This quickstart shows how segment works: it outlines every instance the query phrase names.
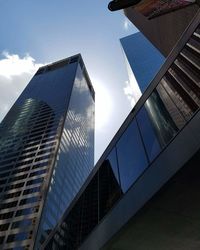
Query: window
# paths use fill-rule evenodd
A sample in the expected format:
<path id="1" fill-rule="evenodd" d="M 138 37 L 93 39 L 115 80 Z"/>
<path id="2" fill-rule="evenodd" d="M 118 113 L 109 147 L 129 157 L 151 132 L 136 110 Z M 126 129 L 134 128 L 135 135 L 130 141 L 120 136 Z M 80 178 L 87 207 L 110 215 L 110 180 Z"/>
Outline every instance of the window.
<path id="1" fill-rule="evenodd" d="M 24 199 L 23 198 L 20 202 L 20 205 L 28 204 L 38 202 L 40 199 L 40 197 L 38 196 L 34 197 L 32 197 Z"/>
<path id="2" fill-rule="evenodd" d="M 30 185 L 37 184 L 42 182 L 44 178 L 37 178 L 39 179 L 34 179 L 27 182 L 27 186 Z"/>
<path id="3" fill-rule="evenodd" d="M 39 209 L 39 207 L 37 206 L 35 207 L 34 207 L 18 210 L 16 213 L 16 217 L 24 215 L 29 215 L 30 214 L 37 213 Z"/>
<path id="4" fill-rule="evenodd" d="M 156 157 L 161 150 L 161 146 L 158 141 L 157 136 L 150 118 L 147 112 L 146 105 L 141 108 L 136 117 L 142 136 L 145 146 L 148 156 L 151 162 L 155 157 Z"/>
<path id="5" fill-rule="evenodd" d="M 9 223 L 5 223 L 7 224 L 1 224 L 0 227 L 0 231 L 4 231 L 8 230 L 9 226 Z"/>
<path id="6" fill-rule="evenodd" d="M 121 195 L 121 189 L 118 176 L 118 170 L 116 158 L 115 147 L 113 151 L 114 155 L 111 152 L 110 159 L 108 158 L 104 161 L 99 170 L 99 219 L 102 219 L 114 205 Z"/>
<path id="7" fill-rule="evenodd" d="M 16 184 L 13 185 L 10 185 L 5 188 L 5 191 L 12 190 L 13 189 L 20 188 L 24 186 L 24 182 Z"/>
<path id="8" fill-rule="evenodd" d="M 44 162 L 42 163 L 38 163 L 35 165 L 33 165 L 32 169 L 35 169 L 43 167 L 48 166 L 48 162 Z"/>
<path id="9" fill-rule="evenodd" d="M 148 165 L 148 162 L 140 136 L 137 126 L 136 121 L 133 121 L 126 130 L 118 142 L 116 148 L 117 146 L 117 152 L 118 158 L 119 168 L 121 183 L 121 187 L 123 192 L 126 192 L 128 189 L 141 174 Z"/>
<path id="10" fill-rule="evenodd" d="M 23 233 L 13 234 L 9 235 L 7 239 L 7 241 L 8 243 L 16 241 L 22 241 L 30 238 L 30 233 L 28 232 L 21 232 Z"/>
<path id="11" fill-rule="evenodd" d="M 39 186 L 40 187 L 35 187 L 30 189 L 24 190 L 23 195 L 31 194 L 34 193 L 39 192 L 41 187 Z"/>
<path id="12" fill-rule="evenodd" d="M 12 170 L 12 175 L 17 174 L 23 172 L 29 171 L 30 169 L 30 167 L 25 167 L 23 168 L 14 170 L 13 172 Z"/>
<path id="13" fill-rule="evenodd" d="M 42 169 L 44 170 L 41 170 L 34 172 L 30 174 L 30 177 L 34 176 L 38 176 L 43 174 L 46 173 L 47 169 Z"/>
<path id="14" fill-rule="evenodd" d="M 11 183 L 9 182 L 13 182 L 24 179 L 29 175 L 25 174 L 23 175 L 22 175 L 12 178 L 10 178 L 8 182 Z"/>
<path id="15" fill-rule="evenodd" d="M 6 213 L 0 214 L 0 219 L 2 220 L 12 218 L 12 217 L 14 214 L 14 212 L 10 212 Z"/>
<path id="16" fill-rule="evenodd" d="M 16 197 L 19 197 L 21 193 L 21 191 L 19 191 L 17 192 L 3 195 L 3 199 L 8 199 Z"/>
<path id="17" fill-rule="evenodd" d="M 21 227 L 19 228 L 25 227 L 33 225 L 32 224 L 33 219 L 22 219 L 24 220 L 17 221 L 12 223 L 12 228 L 11 226 L 12 229 L 17 228 Z"/>
<path id="18" fill-rule="evenodd" d="M 15 202 L 12 202 L 0 204 L 0 209 L 4 209 L 11 208 L 17 206 L 18 201 L 13 201 Z"/>
<path id="19" fill-rule="evenodd" d="M 4 241 L 5 237 L 3 236 L 1 236 L 0 239 L 0 245 L 2 245 Z"/>
<path id="20" fill-rule="evenodd" d="M 154 89 L 154 91 L 146 102 L 145 105 L 146 112 L 148 113 L 149 121 L 154 130 L 157 137 L 158 142 L 161 147 L 163 147 L 168 144 L 171 139 L 177 134 L 178 130 L 178 128 L 171 116 L 171 115 L 164 104 L 158 91 Z"/>

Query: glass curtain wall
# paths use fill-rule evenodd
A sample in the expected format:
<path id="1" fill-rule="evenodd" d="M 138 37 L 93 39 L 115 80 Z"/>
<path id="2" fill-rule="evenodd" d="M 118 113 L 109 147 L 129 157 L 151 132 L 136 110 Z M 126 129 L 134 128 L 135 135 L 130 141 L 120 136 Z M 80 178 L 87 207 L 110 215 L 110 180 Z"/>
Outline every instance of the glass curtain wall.
<path id="1" fill-rule="evenodd" d="M 68 207 L 88 176 L 94 166 L 94 100 L 89 88 L 88 83 L 82 69 L 78 65 L 75 79 L 65 120 L 55 164 L 47 197 L 40 226 L 40 230 L 38 236 L 38 241 L 40 237 L 40 243 L 37 241 L 36 249 L 42 243 L 60 219 L 64 212 Z"/>

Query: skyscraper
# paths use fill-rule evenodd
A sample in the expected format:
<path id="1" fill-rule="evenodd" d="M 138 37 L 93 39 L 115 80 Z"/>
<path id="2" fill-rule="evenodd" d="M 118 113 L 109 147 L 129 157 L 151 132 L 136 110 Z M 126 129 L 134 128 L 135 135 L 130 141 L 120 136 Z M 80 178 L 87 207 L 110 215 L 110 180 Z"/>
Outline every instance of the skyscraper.
<path id="1" fill-rule="evenodd" d="M 54 227 L 77 193 L 93 167 L 94 159 L 94 91 L 85 68 L 81 55 L 77 55 L 40 68 L 25 89 L 1 123 L 0 130 L 0 192 L 1 197 L 0 214 L 0 249 L 38 249 L 43 241 Z"/>
<path id="2" fill-rule="evenodd" d="M 131 82 L 132 80 L 132 75 L 133 73 L 137 81 L 141 93 L 144 93 L 145 90 L 153 78 L 157 73 L 164 62 L 165 59 L 163 55 L 148 41 L 142 33 L 139 32 L 126 37 L 125 37 L 121 39 L 120 40 L 125 55 L 126 61 L 129 77 L 130 84 L 134 85 L 135 84 Z M 136 87 L 132 86 L 133 89 L 136 89 Z"/>

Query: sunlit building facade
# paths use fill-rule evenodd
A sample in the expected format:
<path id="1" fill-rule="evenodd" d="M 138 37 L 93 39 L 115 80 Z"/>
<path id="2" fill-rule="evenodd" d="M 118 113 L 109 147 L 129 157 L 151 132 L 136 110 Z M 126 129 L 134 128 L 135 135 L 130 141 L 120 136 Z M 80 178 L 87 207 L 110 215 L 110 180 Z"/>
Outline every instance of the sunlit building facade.
<path id="1" fill-rule="evenodd" d="M 49 250 L 53 249 L 88 250 L 101 249 L 105 250 L 116 249 L 122 250 L 127 249 L 155 250 L 166 249 L 178 250 L 187 249 L 200 249 L 200 243 L 199 237 L 200 219 L 199 214 L 200 204 L 199 200 L 200 184 L 199 180 L 200 176 L 199 166 L 200 158 L 200 46 L 200 11 L 196 16 L 147 89 L 135 106 L 97 163 L 93 171 L 71 205 L 66 211 L 56 227 L 51 233 L 47 241 L 42 245 L 42 249 Z"/>
<path id="2" fill-rule="evenodd" d="M 94 162 L 94 91 L 85 68 L 81 55 L 77 55 L 40 68 L 17 100 L 0 125 L 0 193 L 1 197 L 0 210 L 0 249 L 40 249 L 40 245 L 52 230 L 67 208 L 92 170 Z"/>

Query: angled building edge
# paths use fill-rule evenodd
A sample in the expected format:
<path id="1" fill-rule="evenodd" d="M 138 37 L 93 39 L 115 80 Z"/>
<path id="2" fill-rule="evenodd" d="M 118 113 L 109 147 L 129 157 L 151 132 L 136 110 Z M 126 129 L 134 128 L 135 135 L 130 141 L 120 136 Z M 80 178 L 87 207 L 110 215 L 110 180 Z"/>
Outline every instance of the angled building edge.
<path id="1" fill-rule="evenodd" d="M 88 176 L 94 164 L 94 92 L 83 62 L 80 54 L 74 56 L 40 68 L 5 117 L 0 125 L 0 193 L 1 197 L 0 212 L 0 249 L 40 249 L 41 244 L 52 230 Z"/>

